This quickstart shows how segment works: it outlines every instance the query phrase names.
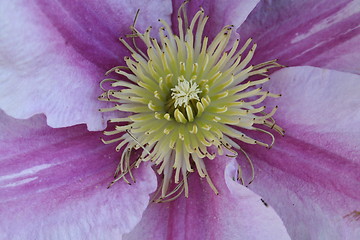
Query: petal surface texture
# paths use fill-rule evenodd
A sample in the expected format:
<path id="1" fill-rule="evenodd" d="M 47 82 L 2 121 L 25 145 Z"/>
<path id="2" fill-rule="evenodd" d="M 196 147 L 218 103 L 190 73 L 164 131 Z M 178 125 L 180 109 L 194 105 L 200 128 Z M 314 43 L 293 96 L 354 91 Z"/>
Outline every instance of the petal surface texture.
<path id="1" fill-rule="evenodd" d="M 212 1 L 200 0 L 191 0 L 188 4 L 188 13 L 189 19 L 198 11 L 200 7 L 204 8 L 206 15 L 210 16 L 207 29 L 205 29 L 205 35 L 212 39 L 224 26 L 229 25 L 233 25 L 236 30 L 246 19 L 249 15 L 254 9 L 261 0 L 229 0 L 225 1 L 217 0 Z M 174 12 L 172 16 L 173 29 L 177 30 L 177 10 L 184 1 L 182 0 L 173 0 L 173 6 Z"/>
<path id="2" fill-rule="evenodd" d="M 259 62 L 271 59 L 278 58 L 281 63 L 289 66 L 302 65 L 308 65 L 355 73 L 360 73 L 360 65 L 358 64 L 360 60 L 360 23 L 360 1 L 356 0 L 333 1 L 325 0 L 311 0 L 307 1 L 287 0 L 280 0 L 276 1 L 261 1 L 241 27 L 239 31 L 241 37 L 245 40 L 249 37 L 253 37 L 258 44 L 257 54 L 253 62 Z"/>
<path id="3" fill-rule="evenodd" d="M 268 86 L 271 90 L 275 89 L 284 95 L 278 100 L 279 110 L 277 114 L 277 122 L 287 131 L 284 138 L 278 138 L 272 149 L 261 149 L 245 146 L 246 150 L 251 156 L 256 168 L 256 177 L 250 188 L 265 198 L 268 202 L 279 214 L 292 238 L 298 240 L 313 239 L 317 240 L 326 239 L 360 239 L 360 147 L 360 110 L 360 76 L 353 74 L 310 67 L 295 67 L 281 70 L 273 74 L 271 82 Z"/>
<path id="4" fill-rule="evenodd" d="M 46 113 L 48 124 L 53 127 L 61 127 L 84 123 L 88 124 L 88 129 L 93 130 L 105 129 L 107 119 L 98 112 L 99 108 L 105 106 L 96 99 L 100 93 L 99 83 L 104 77 L 104 73 L 111 68 L 123 64 L 123 58 L 130 53 L 118 42 L 118 37 L 131 33 L 129 27 L 133 22 L 137 9 L 141 8 L 137 26 L 142 31 L 151 24 L 156 27 L 158 18 L 162 18 L 168 21 L 172 11 L 171 2 L 165 2 L 161 4 L 157 1 L 119 1 L 111 0 L 103 1 L 97 0 L 89 2 L 79 1 L 47 1 L 43 0 L 31 1 L 1 1 L 0 6 L 0 77 L 1 89 L 0 108 L 10 115 L 17 118 L 27 118 L 38 113 Z"/>
<path id="5" fill-rule="evenodd" d="M 202 239 L 252 239 L 256 240 L 271 239 L 290 239 L 281 220 L 271 207 L 266 207 L 261 200 L 261 197 L 233 180 L 237 166 L 234 160 L 227 157 L 219 157 L 212 161 L 207 163 L 209 174 L 220 191 L 220 195 L 215 195 L 208 185 L 206 181 L 202 181 L 199 177 L 194 174 L 189 175 L 189 182 L 190 194 L 188 199 L 181 196 L 173 202 L 156 204 L 150 204 L 141 221 L 133 231 L 125 235 L 123 239 L 130 240 L 142 239 L 142 236 L 147 236 L 147 239 L 157 239 L 161 240 L 169 239 L 173 240 Z"/>
<path id="6" fill-rule="evenodd" d="M 112 179 L 112 174 L 116 166 L 117 155 L 111 146 L 104 146 L 99 140 L 100 133 L 89 133 L 84 125 L 58 129 L 52 129 L 46 126 L 44 115 L 38 115 L 28 120 L 15 120 L 1 113 L 0 120 L 1 143 L 0 156 L 0 239 L 37 239 L 41 240 L 52 239 L 120 239 L 122 234 L 130 231 L 138 222 L 149 201 L 149 194 L 155 190 L 157 184 L 155 175 L 151 168 L 145 166 L 136 172 L 138 182 L 130 186 L 122 182 L 107 190 L 107 185 Z"/>

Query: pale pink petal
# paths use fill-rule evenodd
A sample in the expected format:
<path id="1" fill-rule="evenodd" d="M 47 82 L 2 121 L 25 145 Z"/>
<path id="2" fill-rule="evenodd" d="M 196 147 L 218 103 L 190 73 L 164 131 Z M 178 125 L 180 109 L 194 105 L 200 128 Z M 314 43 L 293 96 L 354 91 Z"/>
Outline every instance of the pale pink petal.
<path id="1" fill-rule="evenodd" d="M 90 130 L 104 129 L 107 120 L 97 110 L 105 105 L 97 100 L 97 96 L 101 93 L 99 83 L 104 77 L 104 73 L 112 67 L 123 64 L 123 57 L 130 54 L 118 40 L 118 37 L 131 33 L 129 27 L 133 22 L 137 9 L 141 9 L 136 26 L 141 30 L 151 24 L 158 25 L 157 18 L 163 18 L 168 20 L 171 13 L 171 2 L 147 1 L 117 1 L 113 0 L 101 1 L 47 1 L 43 0 L 31 1 L 22 0 L 18 1 L 0 1 L 0 85 L 0 108 L 10 115 L 17 118 L 27 118 L 37 113 L 46 113 L 48 124 L 53 127 L 60 127 L 83 123 L 87 123 Z"/>
<path id="2" fill-rule="evenodd" d="M 246 150 L 251 156 L 256 168 L 256 178 L 250 188 L 263 196 L 266 200 L 278 212 L 290 235 L 294 239 L 360 239 L 359 225 L 360 221 L 360 132 L 359 128 L 360 122 L 360 76 L 358 75 L 310 67 L 295 67 L 281 70 L 273 74 L 268 87 L 272 90 L 279 90 L 283 95 L 277 102 L 279 109 L 276 115 L 277 122 L 286 129 L 286 137 L 278 138 L 273 149 L 267 149 L 245 146 Z"/>
<path id="3" fill-rule="evenodd" d="M 308 65 L 329 68 L 337 70 L 355 73 L 360 73 L 360 68 L 358 63 L 360 60 L 359 48 L 360 44 L 360 1 L 356 0 L 345 0 L 341 1 L 325 0 L 310 0 L 306 1 L 290 0 L 279 0 L 277 1 L 262 1 L 249 16 L 245 23 L 242 25 L 239 32 L 241 37 L 253 37 L 258 44 L 256 59 L 254 62 L 266 61 L 271 59 L 278 58 L 281 63 L 289 66 L 302 65 Z"/>
<path id="4" fill-rule="evenodd" d="M 271 99 L 271 102 L 275 103 L 280 106 L 276 117 L 283 124 L 288 124 L 301 125 L 306 128 L 304 130 L 320 132 L 359 133 L 360 130 L 351 127 L 360 123 L 360 93 L 360 76 L 356 74 L 347 73 L 336 71 L 306 66 L 304 67 L 292 67 L 279 70 L 270 76 L 271 80 L 263 87 L 273 92 L 280 93 L 284 96 L 277 100 Z"/>
<path id="5" fill-rule="evenodd" d="M 114 152 L 113 146 L 104 146 L 99 139 L 100 133 L 89 133 L 84 125 L 58 129 L 52 129 L 46 126 L 44 115 L 39 115 L 27 120 L 15 120 L 1 113 L 0 120 L 1 143 L 0 156 L 0 239 L 38 239 L 120 239 L 121 235 L 131 230 L 138 222 L 149 201 L 149 194 L 155 190 L 157 184 L 155 175 L 150 167 L 144 167 L 135 171 L 138 181 L 131 186 L 124 183 L 119 183 L 107 190 L 107 185 L 111 181 L 119 154 Z"/>
<path id="6" fill-rule="evenodd" d="M 290 239 L 282 222 L 273 209 L 264 205 L 259 196 L 233 180 L 237 166 L 234 160 L 227 157 L 219 157 L 212 161 L 208 161 L 209 174 L 220 191 L 220 195 L 215 195 L 204 179 L 200 179 L 197 174 L 190 174 L 189 178 L 190 184 L 190 194 L 188 200 L 182 196 L 173 202 L 167 203 L 152 203 L 145 212 L 141 221 L 132 232 L 123 237 L 127 240 L 133 240 L 142 239 L 144 235 L 148 239 L 157 239 L 161 240 L 169 239 L 173 240 L 210 239 L 250 239 L 254 240 L 273 239 Z"/>
<path id="7" fill-rule="evenodd" d="M 191 0 L 188 4 L 188 15 L 190 19 L 196 12 L 200 10 L 200 6 L 204 8 L 205 14 L 209 16 L 209 19 L 207 25 L 207 29 L 205 29 L 205 35 L 212 39 L 221 29 L 227 25 L 234 25 L 235 30 L 243 23 L 250 13 L 256 6 L 260 0 L 230 0 L 226 1 L 216 0 L 211 1 L 199 0 Z M 181 0 L 173 0 L 173 7 L 174 11 L 172 17 L 173 28 L 177 29 L 177 10 L 181 5 L 185 1 Z"/>

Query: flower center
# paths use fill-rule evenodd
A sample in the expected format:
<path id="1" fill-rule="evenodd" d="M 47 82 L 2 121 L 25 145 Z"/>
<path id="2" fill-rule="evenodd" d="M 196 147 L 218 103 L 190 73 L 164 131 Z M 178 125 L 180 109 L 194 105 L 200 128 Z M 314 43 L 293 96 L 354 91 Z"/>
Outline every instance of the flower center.
<path id="1" fill-rule="evenodd" d="M 255 144 L 270 148 L 274 142 L 274 137 L 270 130 L 274 130 L 284 135 L 283 129 L 277 125 L 272 117 L 276 113 L 277 107 L 266 113 L 262 102 L 269 97 L 281 97 L 264 90 L 259 86 L 270 80 L 266 74 L 269 69 L 282 66 L 273 60 L 255 65 L 249 65 L 256 48 L 256 43 L 250 47 L 252 39 L 247 40 L 243 47 L 239 47 L 239 40 L 229 43 L 233 26 L 225 26 L 210 44 L 208 37 L 203 35 L 207 19 L 202 8 L 196 13 L 191 21 L 187 19 L 185 3 L 180 7 L 178 14 L 179 35 L 175 35 L 169 25 L 164 20 L 158 20 L 165 26 L 160 28 L 158 39 L 151 37 L 151 26 L 142 34 L 135 27 L 131 25 L 132 34 L 127 36 L 132 39 L 132 45 L 120 37 L 120 41 L 131 51 L 131 57 L 125 57 L 126 66 L 113 67 L 107 74 L 114 72 L 120 75 L 121 79 L 111 78 L 104 79 L 100 86 L 104 91 L 99 100 L 117 103 L 114 107 L 103 109 L 99 111 L 119 111 L 121 117 L 110 119 L 115 125 L 114 130 L 104 132 L 105 136 L 110 136 L 110 140 L 102 140 L 106 144 L 117 143 L 116 151 L 122 151 L 119 165 L 115 173 L 115 179 L 109 186 L 121 179 L 129 183 L 126 174 L 134 181 L 132 169 L 149 160 L 155 165 L 162 180 L 158 190 L 154 195 L 154 201 L 159 202 L 171 201 L 184 193 L 187 198 L 189 192 L 188 175 L 196 171 L 201 178 L 205 178 L 214 192 L 219 194 L 207 171 L 209 160 L 225 153 L 230 157 L 236 157 L 241 152 L 252 167 L 252 181 L 254 177 L 254 170 L 252 162 L 241 146 L 245 144 Z M 245 134 L 252 131 L 268 134 L 272 140 L 270 144 Z M 140 40 L 147 48 L 145 52 L 136 45 Z M 245 183 L 240 170 L 237 177 L 244 185 Z M 108 88 L 103 87 L 108 83 Z"/>
<path id="2" fill-rule="evenodd" d="M 175 100 L 174 107 L 176 108 L 180 106 L 181 107 L 185 107 L 189 105 L 189 100 L 194 100 L 199 101 L 199 97 L 198 94 L 202 92 L 199 88 L 198 84 L 193 82 L 194 81 L 188 81 L 182 76 L 178 78 L 178 83 L 175 87 L 171 89 L 172 91 L 171 95 L 173 100 Z"/>
<path id="3" fill-rule="evenodd" d="M 196 104 L 200 101 L 199 94 L 203 92 L 199 88 L 198 84 L 192 80 L 188 81 L 182 75 L 178 78 L 178 82 L 175 87 L 171 88 L 171 97 L 167 104 L 167 110 L 171 117 L 172 115 L 176 121 L 181 123 L 192 122 L 197 113 Z"/>

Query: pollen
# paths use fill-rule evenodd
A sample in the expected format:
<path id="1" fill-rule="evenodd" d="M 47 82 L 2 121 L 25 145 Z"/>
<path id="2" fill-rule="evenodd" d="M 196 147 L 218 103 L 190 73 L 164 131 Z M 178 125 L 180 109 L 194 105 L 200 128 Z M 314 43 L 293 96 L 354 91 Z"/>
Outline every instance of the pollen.
<path id="1" fill-rule="evenodd" d="M 281 94 L 274 94 L 264 90 L 261 85 L 270 80 L 267 73 L 270 68 L 284 67 L 273 60 L 254 65 L 249 65 L 257 46 L 250 38 L 241 47 L 239 39 L 231 41 L 233 25 L 226 26 L 210 41 L 204 30 L 209 18 L 201 7 L 190 21 L 186 15 L 186 0 L 178 10 L 178 34 L 174 33 L 166 21 L 159 20 L 163 26 L 153 35 L 151 26 L 143 34 L 135 28 L 136 19 L 130 27 L 132 33 L 126 36 L 127 40 L 120 38 L 121 43 L 130 51 L 131 55 L 124 58 L 126 65 L 112 68 L 105 74 L 118 77 L 104 79 L 99 86 L 104 91 L 99 100 L 116 103 L 114 107 L 99 109 L 103 112 L 114 111 L 125 117 L 114 118 L 110 120 L 113 130 L 103 132 L 106 137 L 102 141 L 106 144 L 116 144 L 115 150 L 121 152 L 120 160 L 114 175 L 114 180 L 109 186 L 122 179 L 129 184 L 135 181 L 132 171 L 144 162 L 152 162 L 160 180 L 159 186 L 153 197 L 153 202 L 165 202 L 174 200 L 183 194 L 189 196 L 188 176 L 193 173 L 205 179 L 215 194 L 220 194 L 208 173 L 207 168 L 216 156 L 225 154 L 229 157 L 238 157 L 238 152 L 247 160 L 252 170 L 251 183 L 254 178 L 254 168 L 251 159 L 241 146 L 251 144 L 269 148 L 274 144 L 275 138 L 272 132 L 275 131 L 283 135 L 285 131 L 275 123 L 273 116 L 278 108 L 277 106 L 265 112 L 264 100 L 268 98 L 278 98 Z M 248 132 L 260 132 L 259 136 L 270 135 L 270 143 L 252 137 Z M 245 184 L 240 165 L 236 179 Z"/>

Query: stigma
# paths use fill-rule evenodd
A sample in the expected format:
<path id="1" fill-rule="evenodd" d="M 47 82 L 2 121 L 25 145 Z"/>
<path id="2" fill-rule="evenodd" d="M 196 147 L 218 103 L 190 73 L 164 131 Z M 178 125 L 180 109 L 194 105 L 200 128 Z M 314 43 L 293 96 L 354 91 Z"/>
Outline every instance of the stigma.
<path id="1" fill-rule="evenodd" d="M 232 25 L 225 26 L 211 42 L 204 34 L 206 24 L 209 18 L 201 7 L 190 21 L 186 15 L 186 0 L 178 10 L 178 34 L 174 34 L 168 23 L 163 20 L 159 20 L 163 25 L 154 38 L 150 26 L 143 34 L 137 30 L 134 23 L 130 28 L 132 32 L 127 39 L 119 38 L 132 55 L 124 58 L 126 65 L 115 67 L 106 73 L 117 73 L 119 78 L 105 78 L 100 85 L 104 92 L 98 99 L 115 103 L 114 107 L 99 109 L 103 112 L 108 111 L 125 112 L 127 117 L 115 118 L 110 120 L 114 127 L 112 131 L 105 131 L 106 139 L 101 140 L 106 144 L 117 144 L 115 150 L 121 153 L 119 164 L 114 175 L 114 180 L 109 186 L 122 179 L 128 183 L 136 181 L 131 171 L 143 162 L 152 161 L 161 180 L 157 191 L 153 197 L 153 201 L 158 202 L 172 201 L 182 195 L 189 196 L 188 174 L 196 174 L 201 178 L 205 178 L 214 193 L 220 194 L 207 171 L 207 167 L 216 156 L 225 154 L 229 157 L 237 157 L 240 152 L 251 166 L 252 172 L 251 183 L 254 178 L 253 164 L 249 156 L 241 147 L 245 144 L 254 144 L 269 148 L 274 144 L 275 138 L 272 132 L 276 131 L 283 136 L 284 130 L 276 124 L 273 116 L 277 110 L 277 106 L 266 113 L 264 103 L 265 98 L 276 98 L 281 96 L 262 89 L 261 85 L 270 80 L 267 73 L 270 68 L 282 67 L 275 59 L 255 65 L 249 65 L 257 46 L 250 38 L 241 47 L 240 40 L 230 41 L 233 29 Z M 249 136 L 245 133 L 250 131 L 265 133 L 271 137 L 270 143 Z M 237 178 L 242 183 L 246 185 L 240 166 Z M 145 48 L 138 47 L 140 40 Z"/>
<path id="2" fill-rule="evenodd" d="M 192 100 L 199 101 L 199 97 L 198 94 L 202 92 L 199 88 L 198 84 L 192 81 L 187 81 L 182 75 L 178 80 L 178 84 L 173 88 L 171 89 L 172 91 L 171 95 L 175 102 L 174 101 L 174 106 L 176 109 L 179 105 L 185 107 L 189 105 L 189 101 Z"/>

